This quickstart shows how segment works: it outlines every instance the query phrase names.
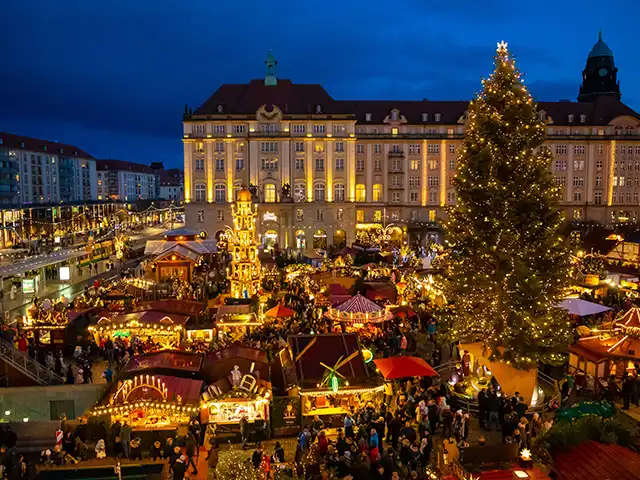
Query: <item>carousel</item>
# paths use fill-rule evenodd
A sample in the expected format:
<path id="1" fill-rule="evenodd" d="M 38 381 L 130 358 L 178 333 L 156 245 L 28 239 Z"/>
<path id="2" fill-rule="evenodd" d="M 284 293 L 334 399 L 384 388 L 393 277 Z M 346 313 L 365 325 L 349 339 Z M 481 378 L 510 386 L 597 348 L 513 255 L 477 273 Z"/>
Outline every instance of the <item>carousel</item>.
<path id="1" fill-rule="evenodd" d="M 188 424 L 192 416 L 196 415 L 199 410 L 199 398 L 203 383 L 202 381 L 161 375 L 141 375 L 119 382 L 113 387 L 103 402 L 89 411 L 92 416 L 107 417 L 111 423 L 127 421 L 135 431 L 144 430 L 152 430 L 173 429 L 181 425 Z"/>
<path id="2" fill-rule="evenodd" d="M 372 301 L 361 295 L 357 295 L 334 308 L 330 308 L 325 314 L 325 317 L 333 321 L 346 324 L 347 330 L 357 330 L 367 326 L 381 323 L 393 319 L 393 314 L 387 309 L 381 307 Z"/>

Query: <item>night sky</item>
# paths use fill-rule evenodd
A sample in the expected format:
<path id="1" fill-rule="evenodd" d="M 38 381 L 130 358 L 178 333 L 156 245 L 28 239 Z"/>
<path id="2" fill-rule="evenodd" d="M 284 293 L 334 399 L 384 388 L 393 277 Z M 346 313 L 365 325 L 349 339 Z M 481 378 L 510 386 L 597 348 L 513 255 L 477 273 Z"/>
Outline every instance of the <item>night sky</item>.
<path id="1" fill-rule="evenodd" d="M 453 2 L 418 0 L 370 1 L 328 0 L 317 2 L 280 0 L 271 2 L 252 0 L 220 2 L 213 0 L 50 0 L 0 1 L 0 58 L 0 130 L 74 144 L 99 158 L 109 157 L 145 163 L 162 160 L 166 166 L 182 167 L 181 118 L 185 103 L 197 108 L 223 83 L 244 83 L 264 76 L 264 60 L 270 48 L 279 62 L 277 76 L 299 83 L 321 83 L 335 99 L 412 99 L 453 100 L 470 99 L 480 86 L 480 77 L 490 74 L 496 41 L 507 41 L 535 97 L 540 100 L 576 99 L 586 58 L 602 27 L 605 40 L 614 53 L 624 102 L 640 111 L 640 65 L 634 32 L 640 19 L 640 2 L 609 3 L 598 0 L 542 0 L 518 3 L 511 0 L 460 0 Z"/>

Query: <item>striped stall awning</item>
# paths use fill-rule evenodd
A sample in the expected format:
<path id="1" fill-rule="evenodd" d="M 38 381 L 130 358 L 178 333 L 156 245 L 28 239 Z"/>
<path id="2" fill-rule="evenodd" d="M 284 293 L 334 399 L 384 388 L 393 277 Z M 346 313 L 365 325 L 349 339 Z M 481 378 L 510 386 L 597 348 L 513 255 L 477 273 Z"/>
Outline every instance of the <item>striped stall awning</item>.
<path id="1" fill-rule="evenodd" d="M 348 300 L 337 307 L 336 310 L 343 312 L 350 313 L 376 313 L 384 309 L 372 301 L 361 295 L 357 294 L 349 300 Z"/>

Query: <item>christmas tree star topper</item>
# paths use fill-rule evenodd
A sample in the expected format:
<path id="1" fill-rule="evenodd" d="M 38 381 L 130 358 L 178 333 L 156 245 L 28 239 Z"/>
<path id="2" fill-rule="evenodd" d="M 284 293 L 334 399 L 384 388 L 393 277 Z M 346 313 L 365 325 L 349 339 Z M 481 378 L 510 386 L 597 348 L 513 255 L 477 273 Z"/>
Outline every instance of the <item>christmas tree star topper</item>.
<path id="1" fill-rule="evenodd" d="M 497 43 L 497 52 L 506 54 L 507 52 L 508 43 L 503 40 L 502 42 Z"/>

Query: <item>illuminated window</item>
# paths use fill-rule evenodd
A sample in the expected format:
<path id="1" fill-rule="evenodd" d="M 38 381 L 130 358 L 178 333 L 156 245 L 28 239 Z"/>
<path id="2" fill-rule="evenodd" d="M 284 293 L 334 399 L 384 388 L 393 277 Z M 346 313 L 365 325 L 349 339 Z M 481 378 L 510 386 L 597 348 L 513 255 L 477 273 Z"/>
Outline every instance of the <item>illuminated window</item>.
<path id="1" fill-rule="evenodd" d="M 373 187 L 373 201 L 375 202 L 379 202 L 383 201 L 383 193 L 382 184 L 374 184 Z"/>
<path id="2" fill-rule="evenodd" d="M 420 166 L 420 160 L 416 159 L 412 159 L 410 162 L 410 169 L 413 170 L 419 170 Z"/>
<path id="3" fill-rule="evenodd" d="M 359 202 L 365 202 L 366 200 L 366 188 L 364 184 L 357 184 L 356 187 L 356 201 Z"/>
<path id="4" fill-rule="evenodd" d="M 265 202 L 268 203 L 272 203 L 276 202 L 276 188 L 274 184 L 266 184 L 264 187 L 264 194 Z"/>
<path id="5" fill-rule="evenodd" d="M 364 210 L 357 210 L 356 213 L 356 222 L 361 223 L 363 223 L 365 220 L 365 214 Z"/>
<path id="6" fill-rule="evenodd" d="M 399 132 L 399 129 L 397 127 L 393 127 L 392 130 L 392 134 L 393 136 L 397 136 Z"/>
<path id="7" fill-rule="evenodd" d="M 375 210 L 373 214 L 373 222 L 381 222 L 382 220 L 382 211 L 380 210 Z"/>
<path id="8" fill-rule="evenodd" d="M 304 214 L 303 209 L 297 209 L 296 212 L 296 221 L 298 222 L 302 222 L 304 219 Z"/>
<path id="9" fill-rule="evenodd" d="M 428 215 L 428 221 L 431 222 L 435 222 L 436 220 L 436 210 L 429 210 Z"/>
<path id="10" fill-rule="evenodd" d="M 343 220 L 343 214 L 344 212 L 342 208 L 339 208 L 336 212 L 336 220 L 341 221 Z"/>

